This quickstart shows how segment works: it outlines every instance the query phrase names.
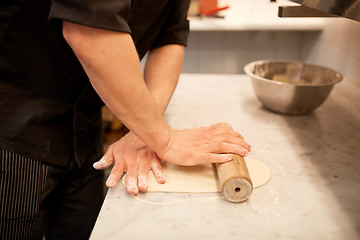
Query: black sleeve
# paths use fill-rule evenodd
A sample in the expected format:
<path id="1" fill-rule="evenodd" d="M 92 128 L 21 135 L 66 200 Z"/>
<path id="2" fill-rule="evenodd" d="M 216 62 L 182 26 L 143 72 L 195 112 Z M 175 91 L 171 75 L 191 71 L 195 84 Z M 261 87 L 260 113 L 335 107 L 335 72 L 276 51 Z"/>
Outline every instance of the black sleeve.
<path id="1" fill-rule="evenodd" d="M 190 0 L 175 0 L 175 1 L 165 23 L 155 41 L 152 46 L 152 48 L 156 48 L 164 45 L 171 44 L 178 44 L 186 46 L 189 32 L 189 22 L 187 18 L 188 8 L 189 8 Z"/>
<path id="2" fill-rule="evenodd" d="M 103 29 L 130 33 L 131 32 L 127 22 L 129 16 L 131 4 L 131 0 L 52 0 L 49 15 L 49 19 L 59 19 L 64 20 L 91 27 L 99 28 Z"/>

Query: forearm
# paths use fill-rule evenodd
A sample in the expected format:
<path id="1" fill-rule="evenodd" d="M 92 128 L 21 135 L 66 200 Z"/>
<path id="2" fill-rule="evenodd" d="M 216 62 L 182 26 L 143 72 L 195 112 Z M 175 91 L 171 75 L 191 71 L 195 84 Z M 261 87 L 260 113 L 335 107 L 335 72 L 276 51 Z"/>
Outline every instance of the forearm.
<path id="1" fill-rule="evenodd" d="M 109 31 L 82 26 L 64 21 L 63 26 L 64 36 L 67 41 L 79 59 L 91 82 L 94 88 L 105 103 L 111 110 L 123 123 L 152 149 L 156 152 L 166 148 L 170 138 L 170 134 L 171 130 L 163 118 L 160 110 L 145 84 L 142 73 L 140 64 L 136 50 L 130 35 L 125 33 Z"/>
<path id="2" fill-rule="evenodd" d="M 147 87 L 156 101 L 159 106 L 162 113 L 164 113 L 172 95 L 175 89 L 181 72 L 184 54 L 184 46 L 180 45 L 173 44 L 171 45 L 166 45 L 162 47 L 154 49 L 150 51 L 145 67 L 144 75 Z"/>

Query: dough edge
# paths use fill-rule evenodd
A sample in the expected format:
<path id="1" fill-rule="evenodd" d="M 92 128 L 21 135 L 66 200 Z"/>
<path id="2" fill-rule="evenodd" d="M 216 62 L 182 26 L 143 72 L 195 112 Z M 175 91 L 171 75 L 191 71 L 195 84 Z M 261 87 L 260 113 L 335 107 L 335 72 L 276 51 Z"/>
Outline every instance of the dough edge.
<path id="1" fill-rule="evenodd" d="M 163 162 L 163 169 L 166 179 L 166 181 L 163 185 L 157 182 L 153 173 L 149 170 L 148 179 L 148 192 L 162 192 L 185 193 L 205 193 L 220 192 L 220 188 L 219 186 L 215 168 L 212 164 L 208 164 L 188 167 L 180 166 Z M 268 167 L 261 161 L 246 157 L 244 157 L 254 188 L 256 188 L 264 185 L 271 179 L 271 173 Z M 122 183 L 126 188 L 126 173 L 122 179 Z"/>

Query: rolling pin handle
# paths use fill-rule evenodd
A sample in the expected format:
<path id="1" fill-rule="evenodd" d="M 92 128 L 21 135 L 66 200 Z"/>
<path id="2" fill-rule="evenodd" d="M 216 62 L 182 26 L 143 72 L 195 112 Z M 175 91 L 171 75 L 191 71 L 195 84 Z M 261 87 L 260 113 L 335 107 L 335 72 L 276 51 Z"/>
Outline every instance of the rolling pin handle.
<path id="1" fill-rule="evenodd" d="M 223 163 L 217 163 L 216 168 L 219 180 L 221 191 L 225 199 L 226 199 L 232 202 L 241 202 L 247 200 L 251 194 L 253 189 L 253 185 L 244 159 L 239 155 L 233 153 L 233 160 L 229 162 Z M 215 124 L 215 128 L 222 128 L 233 129 L 229 124 L 224 122 L 219 123 Z"/>

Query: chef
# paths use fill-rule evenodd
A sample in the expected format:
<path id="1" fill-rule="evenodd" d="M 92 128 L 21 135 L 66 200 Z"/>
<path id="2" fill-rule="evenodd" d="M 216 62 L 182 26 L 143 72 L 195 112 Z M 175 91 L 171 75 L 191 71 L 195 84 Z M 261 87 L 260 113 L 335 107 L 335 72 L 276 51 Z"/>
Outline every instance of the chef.
<path id="1" fill-rule="evenodd" d="M 195 165 L 203 163 L 230 161 L 233 153 L 245 156 L 250 148 L 241 135 L 233 130 L 216 129 L 212 126 L 185 130 L 173 130 L 162 117 L 177 83 L 180 72 L 189 29 L 187 17 L 188 1 L 180 0 L 41 0 L 35 1 L 23 0 L 19 1 L 1 1 L 0 6 L 0 213 L 0 239 L 64 239 L 88 239 L 103 201 L 103 172 L 98 170 L 114 165 L 105 185 L 114 188 L 124 172 L 128 173 L 127 188 L 129 193 L 134 194 L 147 189 L 147 174 L 151 169 L 160 183 L 166 182 L 161 167 L 161 160 L 181 165 Z M 103 156 L 101 140 L 101 107 L 105 104 L 131 130 L 128 134 L 111 145 Z M 148 59 L 143 73 L 139 62 L 148 51 Z"/>

